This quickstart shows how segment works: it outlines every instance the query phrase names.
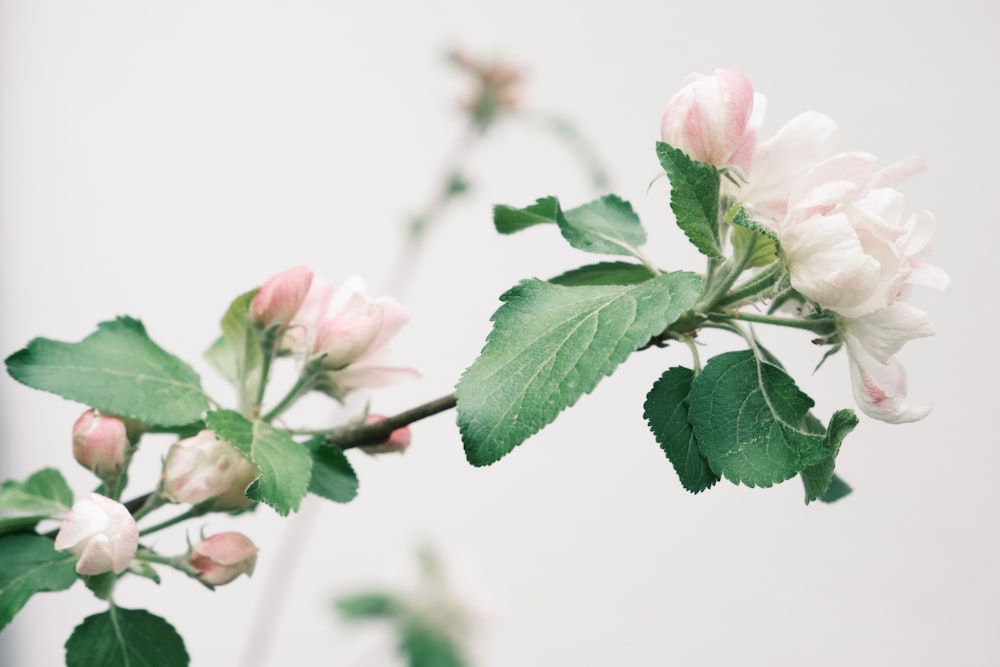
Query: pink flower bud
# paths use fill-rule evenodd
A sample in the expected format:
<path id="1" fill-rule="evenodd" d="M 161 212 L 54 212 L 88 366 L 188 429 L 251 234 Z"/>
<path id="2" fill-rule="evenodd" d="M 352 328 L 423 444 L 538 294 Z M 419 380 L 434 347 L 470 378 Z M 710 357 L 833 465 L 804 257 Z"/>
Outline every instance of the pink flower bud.
<path id="1" fill-rule="evenodd" d="M 73 425 L 73 454 L 77 461 L 100 476 L 106 476 L 114 474 L 124 465 L 129 444 L 125 424 L 120 418 L 99 413 L 96 409 L 90 409 L 83 413 Z"/>
<path id="2" fill-rule="evenodd" d="M 323 363 L 325 367 L 333 369 L 343 368 L 363 354 L 372 345 L 382 325 L 382 305 L 370 301 L 362 294 L 356 291 L 343 306 L 320 320 L 315 333 L 313 348 L 313 355 L 326 354 Z"/>
<path id="3" fill-rule="evenodd" d="M 377 445 L 367 446 L 362 447 L 362 450 L 369 454 L 402 453 L 408 448 L 411 442 L 411 432 L 409 426 L 405 426 L 391 432 L 389 439 L 384 442 Z M 373 424 L 385 420 L 385 416 L 374 414 L 369 414 L 366 419 L 365 424 Z"/>
<path id="4" fill-rule="evenodd" d="M 247 506 L 252 503 L 242 495 L 256 476 L 254 468 L 240 452 L 221 439 L 212 430 L 203 430 L 196 436 L 179 441 L 170 447 L 164 466 L 162 491 L 172 502 L 197 504 L 216 497 L 225 497 L 230 504 L 226 509 L 236 509 Z M 217 509 L 224 509 L 217 504 Z"/>
<path id="5" fill-rule="evenodd" d="M 306 266 L 297 266 L 271 277 L 262 285 L 252 300 L 250 306 L 250 318 L 254 325 L 262 330 L 276 325 L 285 326 L 289 324 L 302 305 L 312 282 L 313 272 Z"/>
<path id="6" fill-rule="evenodd" d="M 210 536 L 192 547 L 189 557 L 189 565 L 199 573 L 198 578 L 205 583 L 213 586 L 227 584 L 242 574 L 252 575 L 256 564 L 258 549 L 249 538 L 239 532 L 226 532 Z"/>
<path id="7" fill-rule="evenodd" d="M 746 76 L 729 70 L 716 70 L 712 75 L 690 74 L 682 88 L 669 102 L 662 120 L 661 131 L 663 141 L 683 151 L 695 160 L 717 166 L 748 167 L 756 142 L 756 122 L 750 122 L 755 100 L 753 88 Z"/>
<path id="8" fill-rule="evenodd" d="M 85 575 L 96 575 L 111 571 L 118 575 L 125 570 L 134 558 L 138 547 L 138 530 L 136 522 L 125 506 L 102 495 L 91 493 L 88 497 L 75 503 L 63 521 L 55 540 L 55 550 L 69 550 L 79 557 L 76 566 L 76 572 Z"/>

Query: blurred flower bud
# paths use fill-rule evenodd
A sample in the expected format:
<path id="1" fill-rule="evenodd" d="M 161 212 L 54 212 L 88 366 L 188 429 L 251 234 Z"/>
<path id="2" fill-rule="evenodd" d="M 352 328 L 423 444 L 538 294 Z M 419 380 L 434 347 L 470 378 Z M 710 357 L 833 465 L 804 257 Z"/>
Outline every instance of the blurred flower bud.
<path id="1" fill-rule="evenodd" d="M 260 288 L 250 303 L 250 318 L 254 325 L 263 330 L 276 325 L 285 326 L 289 324 L 303 303 L 312 282 L 313 274 L 312 270 L 304 266 L 297 266 L 271 277 Z"/>
<path id="2" fill-rule="evenodd" d="M 80 416 L 73 425 L 73 454 L 78 462 L 101 477 L 105 477 L 117 473 L 125 463 L 129 444 L 125 424 L 119 417 L 102 414 L 95 409 L 89 409 Z"/>
<path id="3" fill-rule="evenodd" d="M 88 497 L 75 503 L 61 524 L 54 546 L 58 550 L 69 550 L 79 557 L 76 566 L 76 572 L 83 575 L 96 575 L 111 571 L 118 575 L 125 570 L 134 558 L 138 547 L 138 530 L 136 522 L 125 506 L 102 495 L 91 493 Z"/>
<path id="4" fill-rule="evenodd" d="M 236 509 L 247 506 L 252 503 L 242 495 L 256 475 L 252 466 L 240 452 L 221 439 L 211 430 L 204 430 L 195 436 L 176 442 L 168 451 L 163 473 L 163 492 L 172 502 L 197 504 L 219 496 L 225 496 L 233 505 L 226 509 Z M 244 502 L 240 502 L 237 493 L 241 496 Z"/>
<path id="5" fill-rule="evenodd" d="M 411 440 L 411 432 L 408 426 L 403 427 L 392 431 L 388 440 L 377 445 L 367 446 L 363 446 L 361 449 L 369 454 L 402 453 L 410 446 Z M 365 424 L 373 424 L 385 420 L 385 416 L 374 414 L 369 414 L 366 419 Z"/>
<path id="6" fill-rule="evenodd" d="M 258 549 L 249 538 L 239 532 L 226 532 L 210 536 L 192 547 L 189 557 L 189 565 L 199 573 L 198 578 L 205 583 L 214 586 L 227 584 L 242 574 L 252 575 L 256 564 Z"/>
<path id="7" fill-rule="evenodd" d="M 324 354 L 323 366 L 332 369 L 343 368 L 356 359 L 370 347 L 381 327 L 383 310 L 381 305 L 368 300 L 361 292 L 354 292 L 343 306 L 320 320 L 315 333 L 313 348 L 313 355 Z"/>

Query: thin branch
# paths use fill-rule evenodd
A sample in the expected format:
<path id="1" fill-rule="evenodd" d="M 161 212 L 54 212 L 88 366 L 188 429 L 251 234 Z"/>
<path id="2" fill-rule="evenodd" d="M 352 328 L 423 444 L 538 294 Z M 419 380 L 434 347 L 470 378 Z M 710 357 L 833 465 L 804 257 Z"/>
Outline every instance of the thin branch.
<path id="1" fill-rule="evenodd" d="M 449 394 L 416 407 L 372 424 L 349 428 L 326 437 L 327 444 L 345 449 L 368 445 L 376 445 L 388 440 L 392 432 L 415 422 L 451 409 L 456 406 L 456 399 L 454 394 Z"/>

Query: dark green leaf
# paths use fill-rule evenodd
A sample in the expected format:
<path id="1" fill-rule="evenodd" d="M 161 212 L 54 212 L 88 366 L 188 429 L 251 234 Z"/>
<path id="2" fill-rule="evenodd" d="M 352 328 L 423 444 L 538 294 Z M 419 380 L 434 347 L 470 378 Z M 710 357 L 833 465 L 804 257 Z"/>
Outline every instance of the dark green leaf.
<path id="1" fill-rule="evenodd" d="M 832 416 L 826 439 L 826 443 L 829 453 L 827 458 L 802 470 L 801 474 L 806 494 L 806 504 L 818 499 L 824 498 L 831 486 L 834 476 L 835 463 L 843 440 L 858 424 L 858 418 L 852 410 L 839 410 Z"/>
<path id="2" fill-rule="evenodd" d="M 566 286 L 603 285 L 626 285 L 637 284 L 653 278 L 655 274 L 647 267 L 641 264 L 635 264 L 624 262 L 603 262 L 573 269 L 553 278 L 549 279 L 549 283 Z"/>
<path id="3" fill-rule="evenodd" d="M 719 175 L 714 166 L 694 161 L 681 151 L 663 142 L 657 142 L 657 155 L 669 178 L 671 185 L 671 207 L 679 226 L 699 251 L 711 258 L 722 259 L 718 229 L 719 201 Z"/>
<path id="4" fill-rule="evenodd" d="M 7 480 L 0 487 L 0 509 L 4 509 L 44 517 L 61 519 L 73 504 L 73 494 L 60 472 L 52 468 L 45 468 L 33 474 L 23 482 Z"/>
<path id="5" fill-rule="evenodd" d="M 60 591 L 70 588 L 77 579 L 75 568 L 77 558 L 73 553 L 55 551 L 52 539 L 38 535 L 21 533 L 0 536 L 0 628 L 5 627 L 33 594 L 48 591 Z"/>
<path id="6" fill-rule="evenodd" d="M 218 436 L 237 449 L 256 467 L 260 475 L 252 487 L 256 489 L 255 499 L 266 503 L 282 515 L 298 510 L 301 500 L 307 492 L 310 483 L 312 460 L 305 447 L 295 442 L 287 432 L 275 429 L 262 421 L 251 421 L 233 411 L 224 410 L 209 413 L 206 418 L 207 427 L 217 432 Z"/>
<path id="7" fill-rule="evenodd" d="M 338 503 L 347 503 L 354 499 L 357 495 L 359 484 L 357 476 L 345 454 L 339 447 L 325 444 L 324 437 L 318 437 L 304 443 L 313 459 L 311 477 L 308 489 L 311 493 Z"/>
<path id="8" fill-rule="evenodd" d="M 97 575 L 83 576 L 84 585 L 97 597 L 102 600 L 109 600 L 118 578 L 116 574 L 112 572 L 101 573 Z"/>
<path id="9" fill-rule="evenodd" d="M 563 217 L 556 219 L 564 237 L 573 247 L 589 252 L 601 254 L 632 255 L 632 250 L 646 243 L 646 234 L 630 204 L 615 195 L 607 195 L 597 200 L 565 212 Z"/>
<path id="10" fill-rule="evenodd" d="M 833 503 L 849 495 L 852 491 L 852 487 L 838 476 L 834 474 L 830 484 L 825 493 L 820 499 L 821 502 L 828 503 Z"/>
<path id="11" fill-rule="evenodd" d="M 750 258 L 746 266 L 750 268 L 765 266 L 777 260 L 777 234 L 770 228 L 750 218 L 741 206 L 735 212 L 732 217 L 732 221 L 735 226 L 733 230 L 732 241 L 736 254 L 740 255 L 749 248 Z"/>
<path id="12" fill-rule="evenodd" d="M 637 285 L 564 287 L 537 280 L 525 280 L 500 297 L 504 304 L 492 317 L 494 326 L 480 357 L 462 376 L 456 390 L 458 421 L 468 460 L 475 465 L 487 465 L 496 461 L 553 420 L 564 409 L 574 404 L 583 395 L 591 391 L 635 350 L 669 325 L 693 304 L 700 290 L 700 279 L 694 274 L 679 272 L 662 275 Z"/>
<path id="13" fill-rule="evenodd" d="M 112 605 L 108 611 L 88 617 L 76 627 L 66 643 L 66 667 L 186 667 L 189 663 L 189 658 L 181 637 L 167 621 L 144 610 L 125 609 Z"/>
<path id="14" fill-rule="evenodd" d="M 494 223 L 498 232 L 502 234 L 511 234 L 538 224 L 556 223 L 561 214 L 559 203 L 556 198 L 552 196 L 538 199 L 535 204 L 520 209 L 498 204 L 494 208 Z"/>
<path id="15" fill-rule="evenodd" d="M 713 471 L 736 483 L 767 487 L 790 478 L 806 468 L 829 458 L 831 450 L 824 435 L 803 432 L 801 424 L 814 402 L 798 389 L 793 380 L 778 367 L 759 360 L 752 351 L 724 353 L 710 360 L 701 374 L 694 379 L 689 397 L 689 417 L 700 449 Z"/>
<path id="16" fill-rule="evenodd" d="M 435 626 L 414 621 L 404 627 L 401 639 L 400 650 L 407 659 L 409 667 L 468 667 L 458 647 L 448 635 Z"/>
<path id="17" fill-rule="evenodd" d="M 709 466 L 704 456 L 700 453 L 694 432 L 688 421 L 688 397 L 693 377 L 693 371 L 683 367 L 674 367 L 665 372 L 655 383 L 646 398 L 644 415 L 653 434 L 675 469 L 684 488 L 695 494 L 710 488 L 720 479 Z"/>
<path id="18" fill-rule="evenodd" d="M 29 516 L 6 517 L 0 518 L 0 536 L 12 533 L 33 533 L 36 525 L 41 521 L 49 518 L 44 515 L 31 515 Z"/>
<path id="19" fill-rule="evenodd" d="M 8 372 L 19 382 L 93 407 L 107 413 L 138 420 L 150 425 L 165 426 L 185 425 L 198 420 L 210 404 L 201 389 L 198 375 L 185 363 L 156 345 L 148 336 L 140 321 L 127 317 L 120 317 L 116 320 L 99 324 L 97 331 L 78 343 L 68 343 L 39 338 L 33 339 L 26 348 L 8 357 L 6 361 Z"/>

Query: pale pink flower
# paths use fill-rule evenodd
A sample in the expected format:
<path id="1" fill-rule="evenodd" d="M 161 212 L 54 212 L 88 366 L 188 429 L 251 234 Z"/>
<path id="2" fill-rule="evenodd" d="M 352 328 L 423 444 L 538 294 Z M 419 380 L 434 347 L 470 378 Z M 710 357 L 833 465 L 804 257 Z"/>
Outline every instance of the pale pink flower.
<path id="1" fill-rule="evenodd" d="M 313 271 L 305 266 L 297 266 L 275 275 L 264 283 L 253 298 L 249 308 L 250 319 L 259 329 L 266 329 L 273 326 L 286 326 L 300 309 L 313 280 Z"/>
<path id="2" fill-rule="evenodd" d="M 692 159 L 720 167 L 733 166 L 743 169 L 747 167 L 753 152 L 762 109 L 754 114 L 755 101 L 753 87 L 745 76 L 737 72 L 721 69 L 708 76 L 695 73 L 688 76 L 681 89 L 669 102 L 662 119 L 661 132 L 663 141 L 683 151 Z"/>
<path id="3" fill-rule="evenodd" d="M 109 476 L 119 471 L 125 462 L 129 444 L 125 423 L 118 417 L 102 414 L 95 409 L 88 409 L 75 422 L 72 430 L 73 452 L 75 458 L 80 464 L 94 472 L 99 476 Z"/>
<path id="4" fill-rule="evenodd" d="M 92 492 L 86 498 L 75 503 L 62 522 L 54 544 L 55 550 L 69 550 L 79 557 L 75 568 L 77 573 L 84 575 L 96 575 L 111 571 L 118 575 L 125 570 L 135 557 L 139 538 L 136 521 L 125 506 L 109 498 Z"/>
<path id="5" fill-rule="evenodd" d="M 198 578 L 205 583 L 214 586 L 227 584 L 242 574 L 252 575 L 256 564 L 258 549 L 250 539 L 238 532 L 226 532 L 210 536 L 192 547 L 188 559 L 189 566 L 198 572 Z"/>
<path id="6" fill-rule="evenodd" d="M 162 491 L 172 502 L 198 504 L 217 497 L 215 508 L 220 509 L 239 509 L 250 505 L 252 501 L 245 497 L 245 491 L 257 475 L 253 467 L 241 453 L 216 435 L 214 431 L 205 429 L 195 436 L 179 441 L 171 446 L 164 465 Z"/>

